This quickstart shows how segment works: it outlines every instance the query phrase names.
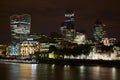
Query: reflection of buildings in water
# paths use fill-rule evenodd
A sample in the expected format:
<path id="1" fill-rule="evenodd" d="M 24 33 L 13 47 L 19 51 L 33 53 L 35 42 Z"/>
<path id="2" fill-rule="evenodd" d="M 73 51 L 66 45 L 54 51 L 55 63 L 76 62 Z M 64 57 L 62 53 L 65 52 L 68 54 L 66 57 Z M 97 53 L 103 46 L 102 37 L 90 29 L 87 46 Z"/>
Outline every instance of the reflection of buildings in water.
<path id="1" fill-rule="evenodd" d="M 8 74 L 10 74 L 6 76 L 8 76 L 8 80 L 13 80 L 13 78 L 16 79 L 20 79 L 20 77 L 18 73 L 20 72 L 20 65 L 15 63 L 10 64 L 12 63 L 6 63 L 9 68 L 8 69 Z"/>
<path id="2" fill-rule="evenodd" d="M 24 79 L 19 79 L 21 80 L 23 80 L 26 79 L 24 80 L 28 79 L 26 80 L 36 80 L 37 72 L 36 73 L 37 68 L 37 64 L 20 64 L 20 76 L 19 74 L 20 78 L 25 78 Z"/>
<path id="3" fill-rule="evenodd" d="M 1 70 L 1 74 L 0 79 L 5 80 L 14 80 L 12 79 L 21 80 L 58 80 L 56 79 L 63 80 L 92 80 L 119 80 L 120 76 L 119 78 L 119 73 L 120 69 L 116 67 L 112 67 L 98 66 L 87 66 L 83 65 L 79 66 L 60 65 L 43 64 L 27 64 L 5 63 L 6 64 L 1 64 L 3 70 Z"/>
<path id="4" fill-rule="evenodd" d="M 100 70 L 101 70 L 100 66 L 97 66 L 92 68 L 93 74 L 92 75 L 97 76 L 93 78 L 97 79 L 95 80 L 100 79 L 100 73 L 101 75 Z"/>
<path id="5" fill-rule="evenodd" d="M 116 75 L 117 76 L 116 72 L 116 68 L 114 66 L 112 69 L 112 80 L 117 80 L 116 77 L 117 79 Z"/>

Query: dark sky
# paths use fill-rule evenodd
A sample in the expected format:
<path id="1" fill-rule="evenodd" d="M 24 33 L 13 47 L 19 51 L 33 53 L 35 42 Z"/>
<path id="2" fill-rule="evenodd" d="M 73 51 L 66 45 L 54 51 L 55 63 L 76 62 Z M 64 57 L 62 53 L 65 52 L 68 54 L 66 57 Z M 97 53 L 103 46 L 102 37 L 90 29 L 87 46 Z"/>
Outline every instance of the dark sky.
<path id="1" fill-rule="evenodd" d="M 90 37 L 92 36 L 93 25 L 98 17 L 99 18 L 100 18 L 102 22 L 106 25 L 104 28 L 107 32 L 110 37 L 115 37 L 120 38 L 120 34 L 119 30 L 120 24 L 120 0 L 1 0 L 0 3 L 0 38 L 4 40 L 9 39 L 10 37 L 10 30 L 9 21 L 9 17 L 14 14 L 30 14 L 31 16 L 32 21 L 31 24 L 31 33 L 43 33 L 48 34 L 48 33 L 56 31 L 59 32 L 60 25 L 61 23 L 64 19 L 64 13 L 67 8 L 70 8 L 74 10 L 75 12 L 76 29 L 81 30 L 85 30 L 89 38 Z"/>

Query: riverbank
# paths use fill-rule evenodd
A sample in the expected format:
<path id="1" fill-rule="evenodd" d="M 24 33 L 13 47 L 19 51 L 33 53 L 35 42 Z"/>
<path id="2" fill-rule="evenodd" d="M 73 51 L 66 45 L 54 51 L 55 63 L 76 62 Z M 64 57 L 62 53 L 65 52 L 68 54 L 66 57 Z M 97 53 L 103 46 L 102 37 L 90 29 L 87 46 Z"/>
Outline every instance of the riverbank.
<path id="1" fill-rule="evenodd" d="M 39 59 L 38 62 L 41 63 L 51 64 L 64 65 L 71 65 L 75 66 L 86 65 L 96 65 L 109 66 L 115 66 L 120 67 L 120 60 L 93 60 L 79 59 Z"/>
<path id="2" fill-rule="evenodd" d="M 35 60 L 21 60 L 13 59 L 15 60 L 7 59 L 0 59 L 0 62 L 4 62 L 15 63 L 19 63 L 32 64 L 37 64 L 39 63 Z"/>
<path id="3" fill-rule="evenodd" d="M 120 60 L 95 60 L 81 59 L 39 59 L 35 60 L 37 59 L 29 60 L 21 60 L 13 59 L 15 60 L 7 59 L 0 59 L 0 62 L 4 62 L 17 63 L 33 64 L 42 64 L 40 63 L 49 64 L 64 65 L 81 66 L 79 65 L 88 65 L 88 66 L 90 65 L 95 66 L 93 65 L 97 66 L 95 65 L 106 66 L 115 66 L 120 67 Z"/>

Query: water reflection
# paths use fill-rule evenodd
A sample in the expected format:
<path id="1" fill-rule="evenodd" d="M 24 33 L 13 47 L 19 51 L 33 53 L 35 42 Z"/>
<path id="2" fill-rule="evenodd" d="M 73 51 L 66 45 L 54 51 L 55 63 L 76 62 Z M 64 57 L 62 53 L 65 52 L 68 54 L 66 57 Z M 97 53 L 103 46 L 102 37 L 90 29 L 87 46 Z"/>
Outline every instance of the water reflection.
<path id="1" fill-rule="evenodd" d="M 9 64 L 0 63 L 0 72 L 1 70 L 0 75 L 1 75 L 0 78 L 2 80 L 120 80 L 120 72 L 119 74 L 120 70 L 120 69 L 115 67 L 109 67 L 93 66 L 73 66 L 65 65 L 45 64 L 15 64 L 7 63 Z"/>
<path id="2" fill-rule="evenodd" d="M 8 72 L 7 70 L 8 74 L 7 72 L 8 76 L 7 75 L 8 79 L 13 80 L 14 79 L 19 80 L 17 79 L 19 76 L 20 75 L 15 73 L 19 73 L 20 69 L 19 64 L 8 64 L 11 66 L 7 67 Z"/>
<path id="3" fill-rule="evenodd" d="M 117 79 L 116 72 L 116 68 L 114 66 L 112 69 L 112 78 L 113 80 L 117 80 L 116 77 Z"/>
<path id="4" fill-rule="evenodd" d="M 9 80 L 14 80 L 12 79 L 19 80 L 27 80 L 25 79 L 32 80 L 36 80 L 36 76 L 37 64 L 9 64 L 8 69 L 8 74 Z"/>
<path id="5" fill-rule="evenodd" d="M 64 80 L 70 80 L 70 77 L 68 76 L 71 76 L 69 70 L 70 72 L 70 66 L 68 65 L 64 65 L 63 72 L 64 72 L 63 76 Z"/>

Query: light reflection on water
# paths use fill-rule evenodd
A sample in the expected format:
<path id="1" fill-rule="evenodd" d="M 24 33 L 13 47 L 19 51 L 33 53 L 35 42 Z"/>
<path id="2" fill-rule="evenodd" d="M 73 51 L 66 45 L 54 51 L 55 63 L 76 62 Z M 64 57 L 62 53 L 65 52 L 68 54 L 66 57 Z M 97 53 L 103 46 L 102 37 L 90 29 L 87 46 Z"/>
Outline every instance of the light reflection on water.
<path id="1" fill-rule="evenodd" d="M 120 69 L 115 67 L 110 67 L 94 66 L 73 66 L 65 65 L 45 64 L 18 64 L 20 63 L 12 64 L 8 63 L 7 65 L 7 63 L 3 64 L 5 63 L 0 63 L 0 76 L 1 74 L 0 79 L 3 80 L 120 80 Z"/>
<path id="2" fill-rule="evenodd" d="M 116 76 L 117 78 L 116 73 L 116 68 L 114 66 L 112 69 L 112 79 L 115 80 L 116 80 Z"/>

